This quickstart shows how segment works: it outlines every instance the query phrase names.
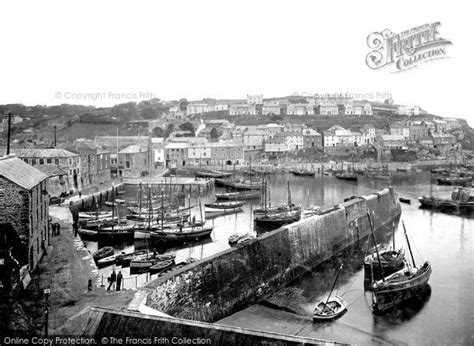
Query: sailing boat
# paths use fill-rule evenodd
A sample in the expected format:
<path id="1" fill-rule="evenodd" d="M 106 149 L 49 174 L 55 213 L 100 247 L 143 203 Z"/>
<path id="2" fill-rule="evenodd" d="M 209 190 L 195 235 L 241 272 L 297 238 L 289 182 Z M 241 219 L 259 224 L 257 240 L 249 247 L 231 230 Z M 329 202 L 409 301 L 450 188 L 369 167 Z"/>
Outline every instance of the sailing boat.
<path id="1" fill-rule="evenodd" d="M 375 312 L 381 312 L 393 307 L 415 296 L 421 289 L 425 287 L 429 280 L 432 270 L 430 263 L 426 261 L 420 266 L 416 266 L 404 223 L 402 221 L 405 236 L 412 261 L 411 265 L 407 264 L 405 268 L 377 281 L 373 281 L 372 292 L 372 298 L 373 302 L 372 309 Z"/>
<path id="2" fill-rule="evenodd" d="M 392 223 L 392 249 L 389 249 L 379 252 L 378 248 L 371 254 L 365 257 L 364 261 L 365 275 L 366 278 L 370 278 L 369 282 L 374 279 L 381 279 L 383 276 L 391 274 L 403 268 L 405 260 L 405 252 L 403 248 L 396 250 L 395 243 L 395 223 Z M 367 215 L 370 225 L 373 242 L 374 246 L 377 247 L 374 231 L 375 226 L 374 226 L 369 213 Z"/>
<path id="3" fill-rule="evenodd" d="M 288 189 L 288 206 L 272 207 L 267 208 L 266 197 L 265 198 L 265 210 L 262 216 L 261 211 L 254 210 L 254 218 L 257 225 L 264 226 L 280 226 L 294 222 L 299 221 L 301 217 L 301 207 L 294 206 L 291 200 L 291 193 L 289 183 L 287 183 Z"/>
<path id="4" fill-rule="evenodd" d="M 316 306 L 313 313 L 313 321 L 321 321 L 330 320 L 340 316 L 347 310 L 347 304 L 343 298 L 337 295 L 331 297 L 331 295 L 337 282 L 337 280 L 342 270 L 343 265 L 341 264 L 334 281 L 329 294 L 326 300 L 321 300 Z"/>

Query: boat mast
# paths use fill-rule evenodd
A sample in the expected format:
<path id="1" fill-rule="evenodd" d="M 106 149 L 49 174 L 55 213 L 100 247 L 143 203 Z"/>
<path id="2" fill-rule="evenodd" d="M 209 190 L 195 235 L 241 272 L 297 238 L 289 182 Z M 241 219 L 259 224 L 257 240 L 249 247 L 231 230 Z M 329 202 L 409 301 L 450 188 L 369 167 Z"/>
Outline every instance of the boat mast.
<path id="1" fill-rule="evenodd" d="M 323 312 L 328 303 L 333 290 L 337 282 L 338 276 L 339 278 L 340 273 L 342 270 L 343 265 L 342 263 L 338 271 L 335 279 L 333 283 L 330 291 L 325 303 L 322 310 Z"/>
<path id="2" fill-rule="evenodd" d="M 385 275 L 384 275 L 382 266 L 378 250 L 376 239 L 375 240 L 374 228 L 369 212 L 367 212 L 367 215 L 369 223 L 371 230 L 371 232 L 375 248 L 379 265 L 382 275 L 382 280 L 385 281 Z"/>
<path id="3" fill-rule="evenodd" d="M 164 215 L 164 189 L 162 185 L 161 192 L 161 229 L 163 232 Z"/>
<path id="4" fill-rule="evenodd" d="M 417 267 L 416 266 L 414 258 L 411 247 L 407 234 L 405 226 L 404 221 L 402 221 L 402 225 L 403 225 L 404 232 L 408 246 L 412 261 L 413 265 L 413 267 Z"/>
<path id="5" fill-rule="evenodd" d="M 288 194 L 288 205 L 291 211 L 292 208 L 291 197 L 290 184 L 288 180 L 287 184 Z"/>
<path id="6" fill-rule="evenodd" d="M 393 246 L 393 247 L 394 252 L 396 248 L 395 247 L 395 222 L 393 222 L 392 225 L 392 230 Z"/>
<path id="7" fill-rule="evenodd" d="M 141 218 L 142 210 L 142 183 L 140 179 L 139 186 L 139 214 Z"/>
<path id="8" fill-rule="evenodd" d="M 115 208 L 115 204 L 114 187 L 114 183 L 112 183 L 112 223 L 111 227 L 113 232 L 114 230 L 114 225 L 115 215 L 114 217 L 115 213 L 114 212 Z"/>

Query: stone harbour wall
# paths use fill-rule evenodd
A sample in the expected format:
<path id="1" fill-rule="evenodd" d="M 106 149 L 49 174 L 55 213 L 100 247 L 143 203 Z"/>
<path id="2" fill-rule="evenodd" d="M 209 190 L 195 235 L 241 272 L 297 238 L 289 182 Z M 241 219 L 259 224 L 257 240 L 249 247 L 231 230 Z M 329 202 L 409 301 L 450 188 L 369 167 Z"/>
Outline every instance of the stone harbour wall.
<path id="1" fill-rule="evenodd" d="M 318 215 L 302 220 L 266 234 L 244 245 L 229 249 L 196 263 L 191 264 L 177 271 L 166 275 L 153 281 L 143 288 L 148 294 L 146 305 L 175 317 L 212 322 L 229 315 L 253 303 L 274 292 L 306 272 L 369 234 L 370 230 L 367 218 L 367 211 L 373 211 L 375 216 L 375 227 L 379 228 L 394 221 L 398 222 L 401 211 L 397 196 L 393 188 L 387 188 L 379 192 L 363 197 L 355 197 Z"/>

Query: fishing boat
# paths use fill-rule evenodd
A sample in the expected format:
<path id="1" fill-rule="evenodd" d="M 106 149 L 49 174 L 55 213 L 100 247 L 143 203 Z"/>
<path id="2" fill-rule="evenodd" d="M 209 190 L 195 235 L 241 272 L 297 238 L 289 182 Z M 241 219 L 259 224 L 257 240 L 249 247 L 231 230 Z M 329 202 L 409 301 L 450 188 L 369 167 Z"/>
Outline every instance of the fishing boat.
<path id="1" fill-rule="evenodd" d="M 269 227 L 270 226 L 280 226 L 300 220 L 301 216 L 301 207 L 294 205 L 291 200 L 291 194 L 289 182 L 287 182 L 288 196 L 288 202 L 287 206 L 272 207 L 267 205 L 268 193 L 267 195 L 266 182 L 264 187 L 262 199 L 264 200 L 262 203 L 264 208 L 256 209 L 253 214 L 255 223 L 259 226 Z"/>
<path id="2" fill-rule="evenodd" d="M 401 172 L 409 172 L 410 170 L 410 168 L 408 167 L 398 167 L 397 166 L 396 171 Z"/>
<path id="3" fill-rule="evenodd" d="M 101 248 L 92 254 L 93 259 L 97 262 L 101 259 L 109 256 L 113 255 L 114 251 L 113 247 L 107 246 Z"/>
<path id="4" fill-rule="evenodd" d="M 429 171 L 434 174 L 439 174 L 447 172 L 447 169 L 445 168 L 434 168 Z"/>
<path id="5" fill-rule="evenodd" d="M 339 179 L 351 181 L 356 181 L 358 180 L 358 176 L 354 173 L 348 171 L 346 172 L 338 172 L 334 174 L 335 177 Z"/>
<path id="6" fill-rule="evenodd" d="M 332 293 L 337 282 L 339 276 L 342 269 L 343 265 L 341 264 L 328 296 L 325 300 L 322 300 L 316 304 L 315 308 L 313 312 L 313 321 L 325 321 L 334 319 L 340 316 L 347 311 L 347 304 L 342 297 L 338 296 L 339 295 L 332 296 Z"/>
<path id="7" fill-rule="evenodd" d="M 113 226 L 101 228 L 97 230 L 97 236 L 100 238 L 110 240 L 127 240 L 134 239 L 134 225 L 111 225 Z"/>
<path id="8" fill-rule="evenodd" d="M 321 207 L 317 206 L 310 206 L 310 207 L 303 209 L 301 214 L 301 218 L 303 219 L 307 218 L 320 214 L 321 210 Z"/>
<path id="9" fill-rule="evenodd" d="M 404 223 L 402 221 L 405 236 L 410 254 L 411 260 L 411 265 L 407 263 L 406 267 L 388 276 L 374 282 L 372 286 L 372 310 L 375 312 L 382 312 L 396 306 L 405 301 L 415 296 L 422 289 L 426 286 L 432 273 L 432 269 L 430 263 L 426 261 L 420 266 L 416 266 Z"/>
<path id="10" fill-rule="evenodd" d="M 262 189 L 262 185 L 260 183 L 248 182 L 237 182 L 233 180 L 216 178 L 215 181 L 216 185 L 219 186 L 225 187 L 236 190 L 258 190 Z"/>
<path id="11" fill-rule="evenodd" d="M 78 233 L 81 237 L 82 238 L 94 238 L 97 236 L 97 232 L 96 230 L 92 230 L 81 228 L 78 229 Z"/>
<path id="12" fill-rule="evenodd" d="M 365 280 L 367 289 L 369 288 L 367 284 L 374 280 L 377 280 L 385 276 L 393 273 L 403 268 L 405 264 L 405 252 L 403 248 L 397 250 L 395 246 L 395 223 L 392 224 L 392 248 L 384 250 L 380 249 L 375 238 L 375 233 L 374 229 L 375 227 L 369 213 L 367 215 L 371 231 L 372 238 L 375 250 L 364 258 Z"/>
<path id="13" fill-rule="evenodd" d="M 307 170 L 295 170 L 291 171 L 291 173 L 296 176 L 314 176 L 315 174 L 315 172 Z"/>
<path id="14" fill-rule="evenodd" d="M 171 268 L 174 264 L 174 260 L 167 260 L 165 261 L 161 261 L 152 265 L 149 269 L 151 275 L 152 274 L 157 274 L 167 269 Z"/>
<path id="15" fill-rule="evenodd" d="M 217 200 L 245 200 L 256 199 L 260 198 L 260 192 L 258 191 L 241 191 L 239 192 L 232 192 L 220 193 L 216 193 L 215 196 Z"/>
<path id="16" fill-rule="evenodd" d="M 118 259 L 124 256 L 126 254 L 123 252 L 120 253 L 112 255 L 101 259 L 97 261 L 97 265 L 101 267 L 109 266 L 115 264 L 117 260 Z"/>
<path id="17" fill-rule="evenodd" d="M 417 198 L 421 204 L 421 208 L 425 208 L 443 211 L 443 210 L 450 211 L 457 211 L 463 213 L 469 213 L 474 212 L 474 189 L 469 188 L 457 187 L 459 188 L 454 188 L 451 194 L 451 199 L 438 198 L 433 196 L 429 197 L 422 196 L 422 197 Z"/>
<path id="18" fill-rule="evenodd" d="M 472 182 L 472 176 L 468 176 L 462 177 L 458 175 L 456 176 L 438 177 L 436 179 L 439 185 L 459 185 L 463 186 Z"/>
<path id="19" fill-rule="evenodd" d="M 121 195 L 126 193 L 126 191 L 124 190 L 117 190 L 116 193 L 117 195 Z"/>
<path id="20" fill-rule="evenodd" d="M 198 171 L 195 173 L 196 177 L 207 178 L 227 178 L 232 176 L 232 173 L 217 171 Z"/>
<path id="21" fill-rule="evenodd" d="M 89 220 L 93 220 L 110 218 L 112 216 L 112 212 L 109 212 L 97 211 L 95 212 L 80 212 L 78 213 L 78 217 L 80 221 Z"/>
<path id="22" fill-rule="evenodd" d="M 243 201 L 230 201 L 226 202 L 222 202 L 206 203 L 205 206 L 206 208 L 213 209 L 233 209 L 241 207 L 245 202 Z"/>
<path id="23" fill-rule="evenodd" d="M 403 203 L 407 204 L 411 204 L 411 199 L 409 198 L 400 196 L 399 199 L 400 202 Z"/>
<path id="24" fill-rule="evenodd" d="M 256 237 L 248 233 L 243 234 L 235 233 L 236 234 L 232 234 L 228 239 L 228 242 L 230 246 L 235 246 L 233 245 L 244 243 L 253 239 Z"/>
<path id="25" fill-rule="evenodd" d="M 228 215 L 237 214 L 243 212 L 243 209 L 241 208 L 236 208 L 232 209 L 214 210 L 205 210 L 205 215 L 206 219 L 213 219 L 219 217 Z"/>
<path id="26" fill-rule="evenodd" d="M 198 227 L 186 227 L 174 229 L 164 229 L 159 231 L 155 231 L 150 233 L 152 239 L 160 241 L 175 241 L 177 242 L 194 240 L 207 237 L 212 233 L 213 225 L 205 226 L 206 225 Z"/>
<path id="27" fill-rule="evenodd" d="M 280 226 L 298 221 L 300 220 L 301 216 L 301 209 L 297 210 L 292 210 L 284 212 L 272 213 L 259 217 L 255 219 L 256 224 L 260 226 Z"/>

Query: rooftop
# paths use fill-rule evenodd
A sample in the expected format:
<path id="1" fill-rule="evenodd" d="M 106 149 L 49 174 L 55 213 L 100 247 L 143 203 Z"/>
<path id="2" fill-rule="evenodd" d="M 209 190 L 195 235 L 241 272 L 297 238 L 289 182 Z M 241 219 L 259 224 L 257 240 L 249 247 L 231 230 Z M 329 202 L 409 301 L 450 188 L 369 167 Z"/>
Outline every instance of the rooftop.
<path id="1" fill-rule="evenodd" d="M 27 190 L 30 190 L 49 177 L 37 169 L 29 165 L 22 160 L 13 155 L 6 156 L 0 157 L 0 176 L 6 179 Z"/>
<path id="2" fill-rule="evenodd" d="M 19 148 L 15 148 L 10 151 L 18 157 L 39 158 L 47 158 L 70 157 L 76 157 L 79 155 L 63 149 L 57 148 L 42 149 L 26 148 L 21 149 Z M 0 149 L 0 155 L 6 154 L 6 149 Z"/>

